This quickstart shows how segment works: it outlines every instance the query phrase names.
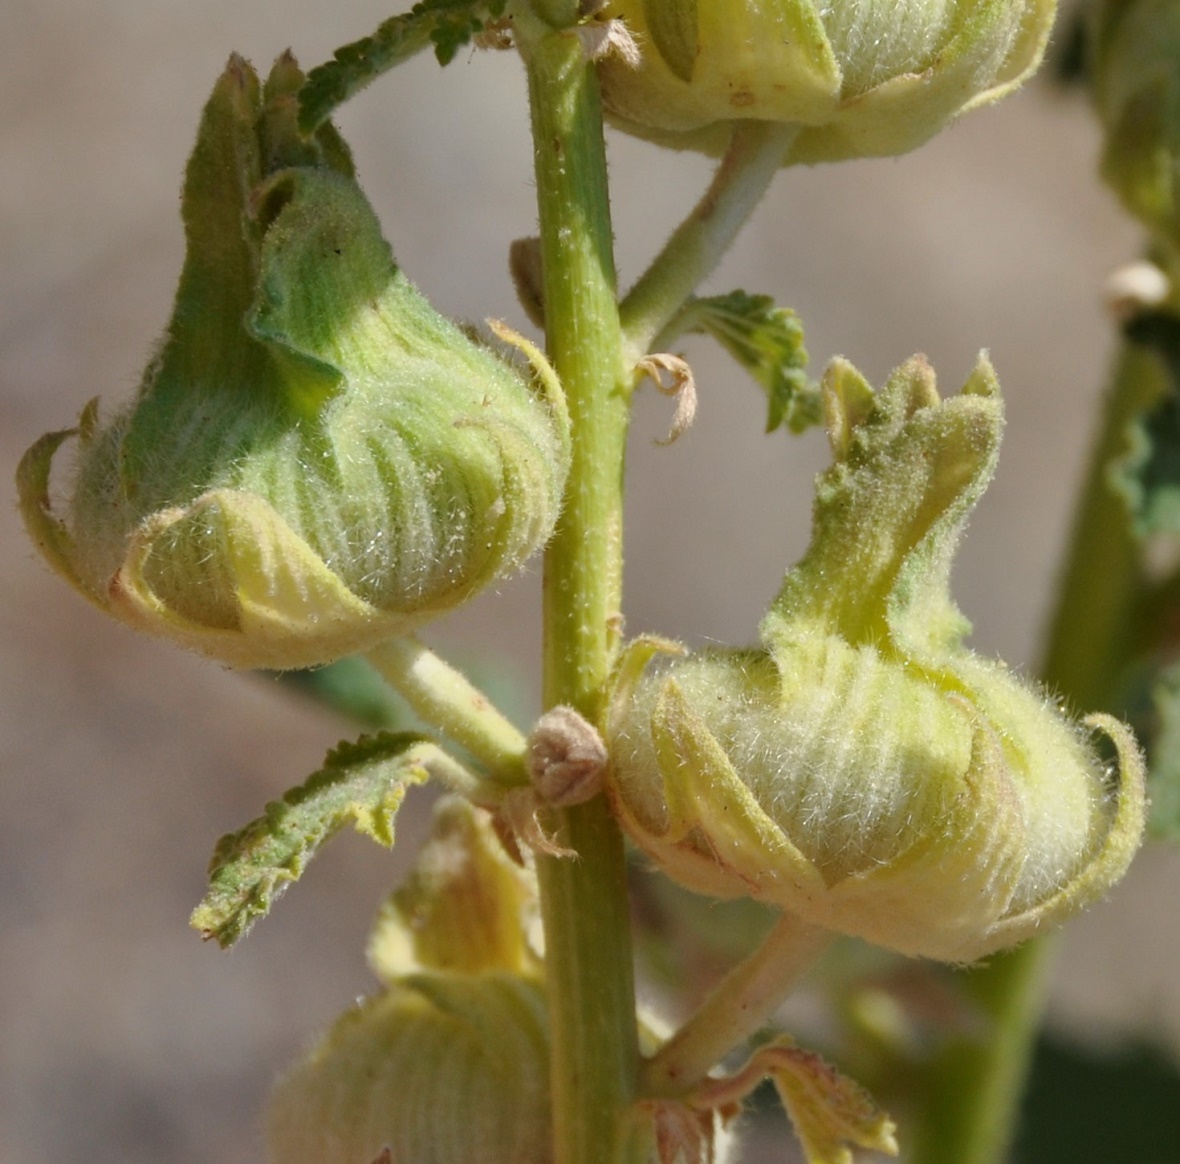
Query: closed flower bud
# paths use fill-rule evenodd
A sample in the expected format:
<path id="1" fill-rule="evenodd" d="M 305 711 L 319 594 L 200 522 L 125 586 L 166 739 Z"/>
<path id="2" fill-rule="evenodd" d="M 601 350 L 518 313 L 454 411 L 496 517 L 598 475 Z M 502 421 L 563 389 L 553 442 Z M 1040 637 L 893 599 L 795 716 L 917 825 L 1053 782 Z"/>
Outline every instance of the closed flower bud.
<path id="1" fill-rule="evenodd" d="M 539 960 L 529 943 L 529 932 L 537 913 L 535 877 L 508 857 L 487 813 L 459 797 L 444 797 L 436 804 L 431 836 L 420 852 L 414 871 L 383 905 L 370 939 L 368 957 L 375 974 L 392 985 L 399 977 L 420 970 L 441 970 L 473 974 L 491 970 L 525 974 L 539 972 Z"/>
<path id="2" fill-rule="evenodd" d="M 982 359 L 960 395 L 940 401 L 929 366 L 917 358 L 901 368 L 876 396 L 850 366 L 837 361 L 826 374 L 822 391 L 835 464 L 818 478 L 812 543 L 761 624 L 761 648 L 705 650 L 644 673 L 641 644 L 623 669 L 609 724 L 612 796 L 625 827 L 664 871 L 690 888 L 719 897 L 752 896 L 832 931 L 851 934 L 910 955 L 965 963 L 1022 940 L 1099 897 L 1122 875 L 1141 839 L 1144 807 L 1142 759 L 1127 728 L 1106 716 L 1072 722 L 1042 690 L 961 645 L 968 626 L 949 596 L 950 561 L 961 530 L 993 472 L 1002 426 L 1001 402 L 991 366 Z M 1119 761 L 1112 770 L 1093 737 L 1105 734 Z"/>
<path id="3" fill-rule="evenodd" d="M 1102 161 L 1102 175 L 1116 191 L 1127 209 L 1174 247 L 1180 244 L 1180 83 L 1176 63 L 1180 49 L 1180 10 L 1172 0 L 1103 0 L 1090 6 L 1091 79 L 1094 98 L 1106 132 Z"/>
<path id="4" fill-rule="evenodd" d="M 370 1164 L 388 1147 L 393 1162 L 411 1164 L 552 1164 L 552 1137 L 548 1094 L 548 1043 L 545 993 L 538 980 L 501 973 L 471 976 L 437 973 L 408 976 L 344 1015 L 309 1055 L 278 1082 L 268 1116 L 270 1158 L 278 1164 Z"/>
<path id="5" fill-rule="evenodd" d="M 768 5 L 739 0 L 610 0 L 606 14 L 624 19 L 639 45 L 643 57 L 636 68 L 619 57 L 606 57 L 600 65 L 605 103 L 619 127 L 670 145 L 718 151 L 732 122 L 748 119 L 794 124 L 801 129 L 788 160 L 809 163 L 855 157 L 899 154 L 920 145 L 961 112 L 996 99 L 1018 86 L 1039 65 L 1054 15 L 1055 0 L 775 0 Z"/>
<path id="6" fill-rule="evenodd" d="M 387 1147 L 394 1164 L 552 1164 L 548 1024 L 539 960 L 528 946 L 527 933 L 536 908 L 533 878 L 507 857 L 485 812 L 458 798 L 444 798 L 436 808 L 431 835 L 412 874 L 381 909 L 370 941 L 369 960 L 385 988 L 341 1017 L 313 1050 L 278 1082 L 268 1117 L 271 1158 L 278 1164 L 370 1164 Z"/>
<path id="7" fill-rule="evenodd" d="M 50 561 L 88 597 L 125 621 L 237 666 L 281 669 L 314 665 L 364 649 L 448 609 L 518 566 L 548 538 L 558 512 L 568 457 L 567 423 L 559 389 L 547 366 L 527 375 L 438 315 L 398 269 L 353 172 L 346 148 L 329 125 L 308 138 L 296 130 L 294 93 L 302 79 L 290 58 L 281 59 L 263 89 L 247 63 L 234 58 L 207 103 L 186 176 L 183 204 L 187 252 L 172 319 L 135 401 L 101 423 L 92 403 L 75 429 L 43 437 L 26 455 L 19 476 L 25 522 Z M 69 437 L 79 445 L 68 502 L 60 516 L 51 500 L 50 462 Z"/>

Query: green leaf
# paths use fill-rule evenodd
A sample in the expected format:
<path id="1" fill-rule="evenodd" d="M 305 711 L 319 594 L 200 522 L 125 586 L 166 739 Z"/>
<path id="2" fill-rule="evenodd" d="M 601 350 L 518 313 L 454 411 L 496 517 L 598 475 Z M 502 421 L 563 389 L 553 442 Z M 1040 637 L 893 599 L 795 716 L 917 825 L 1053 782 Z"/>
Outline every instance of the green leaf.
<path id="1" fill-rule="evenodd" d="M 802 326 L 795 312 L 777 306 L 771 297 L 737 290 L 725 295 L 692 300 L 686 309 L 685 330 L 711 335 L 766 389 L 769 399 L 767 433 L 785 424 L 792 432 L 799 433 L 823 421 L 819 385 L 806 374 L 808 359 Z"/>
<path id="2" fill-rule="evenodd" d="M 1128 430 L 1128 447 L 1126 453 L 1111 465 L 1111 484 L 1124 498 L 1131 513 L 1133 531 L 1141 538 L 1162 534 L 1180 534 L 1180 318 L 1165 312 L 1148 312 L 1135 317 L 1125 328 L 1125 334 L 1131 342 L 1152 350 L 1159 358 L 1166 373 L 1167 389 L 1158 401 L 1133 421 Z"/>
<path id="3" fill-rule="evenodd" d="M 210 888 L 189 921 L 207 939 L 214 938 L 224 949 L 233 945 L 265 914 L 288 885 L 300 877 L 309 860 L 329 838 L 351 820 L 357 831 L 390 848 L 394 841 L 394 819 L 409 785 L 424 782 L 431 759 L 444 754 L 433 742 L 419 735 L 380 733 L 352 743 L 343 742 L 327 756 L 323 767 L 305 782 L 266 807 L 264 815 L 218 842 L 209 868 Z"/>
<path id="4" fill-rule="evenodd" d="M 300 126 L 306 132 L 312 132 L 328 119 L 335 109 L 386 71 L 409 59 L 431 43 L 440 64 L 446 66 L 465 44 L 503 14 L 507 0 L 423 0 L 407 12 L 383 22 L 373 34 L 337 49 L 331 61 L 312 70 L 300 95 Z"/>

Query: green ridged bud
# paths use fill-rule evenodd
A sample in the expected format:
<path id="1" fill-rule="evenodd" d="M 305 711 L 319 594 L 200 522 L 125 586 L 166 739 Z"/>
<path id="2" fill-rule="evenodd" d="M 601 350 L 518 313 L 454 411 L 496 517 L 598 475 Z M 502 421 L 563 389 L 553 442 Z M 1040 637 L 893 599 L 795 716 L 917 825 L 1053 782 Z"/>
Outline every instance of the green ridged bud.
<path id="1" fill-rule="evenodd" d="M 1055 0 L 776 0 L 768 5 L 739 0 L 610 0 L 606 14 L 623 19 L 638 43 L 642 61 L 635 67 L 618 55 L 605 58 L 600 67 L 605 103 L 618 127 L 665 144 L 719 152 L 733 122 L 748 119 L 794 124 L 801 130 L 787 160 L 806 163 L 902 153 L 920 145 L 962 112 L 997 99 L 1018 86 L 1040 64 L 1055 12 Z"/>
<path id="2" fill-rule="evenodd" d="M 383 984 L 382 992 L 347 1011 L 311 1051 L 278 1082 L 267 1119 L 271 1160 L 283 1164 L 553 1164 L 548 1013 L 541 960 L 529 942 L 537 915 L 536 877 L 509 856 L 490 815 L 458 797 L 446 797 L 436 807 L 431 834 L 411 875 L 390 897 L 378 915 L 369 944 L 369 963 Z M 733 1111 L 733 1096 L 726 1094 L 724 1121 L 709 1110 L 676 1100 L 641 1100 L 630 1108 L 618 1132 L 626 1159 L 689 1159 L 705 1164 L 725 1164 L 733 1140 L 724 1127 Z M 640 1047 L 648 1054 L 669 1035 L 639 1013 Z"/>
<path id="3" fill-rule="evenodd" d="M 369 963 L 381 979 L 391 984 L 412 971 L 435 970 L 471 974 L 492 970 L 529 975 L 539 974 L 540 962 L 529 941 L 529 930 L 537 915 L 536 878 L 508 856 L 486 813 L 458 797 L 443 797 L 435 807 L 431 836 L 420 852 L 414 871 L 386 902 L 379 915 L 369 942 Z"/>
<path id="4" fill-rule="evenodd" d="M 501 973 L 469 976 L 437 973 L 409 976 L 344 1015 L 309 1055 L 277 1084 L 269 1114 L 270 1158 L 278 1164 L 371 1164 L 387 1146 L 395 1163 L 431 1164 L 552 1164 L 548 1089 L 548 1046 L 545 991 L 538 980 Z"/>
<path id="5" fill-rule="evenodd" d="M 818 477 L 812 543 L 761 624 L 762 648 L 706 650 L 640 674 L 654 647 L 638 645 L 622 675 L 610 722 L 611 794 L 626 829 L 666 873 L 690 888 L 718 897 L 753 896 L 820 926 L 910 954 L 963 963 L 1022 940 L 1100 897 L 1122 875 L 1140 842 L 1144 816 L 1143 761 L 1127 728 L 1106 716 L 1075 723 L 1042 690 L 961 645 L 968 626 L 949 596 L 950 564 L 962 527 L 994 471 L 1003 412 L 992 367 L 982 359 L 960 395 L 940 401 L 930 367 L 917 358 L 899 369 L 876 396 L 851 366 L 837 361 L 824 376 L 823 396 L 835 464 Z M 1096 747 L 1093 728 L 1108 737 L 1119 759 L 1114 773 Z"/>
<path id="6" fill-rule="evenodd" d="M 50 561 L 83 593 L 119 618 L 236 666 L 281 669 L 314 665 L 361 650 L 449 609 L 521 564 L 549 537 L 559 508 L 568 459 L 568 424 L 557 384 L 546 366 L 526 374 L 437 314 L 397 268 L 372 209 L 355 181 L 347 149 L 329 125 L 307 138 L 296 129 L 295 94 L 303 79 L 289 57 L 279 60 L 264 89 L 244 60 L 232 59 L 205 108 L 182 199 L 188 249 L 171 322 L 134 402 L 100 424 L 92 403 L 75 429 L 46 436 L 26 454 L 19 476 L 25 522 Z M 73 436 L 79 444 L 68 504 L 59 518 L 50 499 L 50 463 L 58 447 Z"/>
<path id="7" fill-rule="evenodd" d="M 1180 244 L 1180 79 L 1176 63 L 1180 56 L 1180 5 L 1170 0 L 1109 0 L 1092 5 L 1090 26 L 1091 72 L 1093 95 L 1106 132 L 1101 166 L 1103 177 L 1115 189 L 1127 210 L 1174 247 Z"/>
<path id="8" fill-rule="evenodd" d="M 369 946 L 370 963 L 385 985 L 382 992 L 345 1013 L 311 1052 L 278 1082 L 268 1119 L 271 1157 L 277 1164 L 370 1164 L 388 1147 L 393 1161 L 417 1164 L 552 1164 L 547 1006 L 536 957 L 525 937 L 536 907 L 535 883 L 506 856 L 486 813 L 457 798 L 445 798 L 436 809 L 432 833 L 409 880 L 395 892 L 378 917 Z"/>

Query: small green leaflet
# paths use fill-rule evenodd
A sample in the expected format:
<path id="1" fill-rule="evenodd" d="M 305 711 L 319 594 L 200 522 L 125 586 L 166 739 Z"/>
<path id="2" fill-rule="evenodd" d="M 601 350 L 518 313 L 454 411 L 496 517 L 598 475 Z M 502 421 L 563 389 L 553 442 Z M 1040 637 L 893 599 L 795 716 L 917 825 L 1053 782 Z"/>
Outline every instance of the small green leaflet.
<path id="1" fill-rule="evenodd" d="M 785 424 L 792 432 L 799 433 L 822 421 L 822 406 L 818 384 L 805 374 L 808 359 L 801 322 L 793 311 L 778 307 L 771 297 L 737 290 L 725 295 L 695 299 L 687 303 L 682 319 L 682 330 L 711 335 L 766 389 L 769 399 L 767 433 Z"/>
<path id="2" fill-rule="evenodd" d="M 323 767 L 305 782 L 266 806 L 264 815 L 218 842 L 209 868 L 209 890 L 189 921 L 207 939 L 215 939 L 224 949 L 233 945 L 266 913 L 288 885 L 301 876 L 309 860 L 327 840 L 351 820 L 357 831 L 390 848 L 394 841 L 394 819 L 409 786 L 426 781 L 429 762 L 442 754 L 438 746 L 421 735 L 382 733 L 341 744 L 328 754 Z"/>
<path id="3" fill-rule="evenodd" d="M 1111 483 L 1125 499 L 1131 513 L 1134 532 L 1142 538 L 1160 534 L 1180 534 L 1180 318 L 1166 312 L 1147 312 L 1137 316 L 1126 325 L 1125 334 L 1132 343 L 1148 348 L 1158 356 L 1166 372 L 1167 387 L 1161 399 L 1134 420 L 1128 430 L 1128 451 L 1111 466 Z"/>
<path id="4" fill-rule="evenodd" d="M 383 73 L 407 60 L 432 43 L 440 65 L 447 65 L 461 48 L 503 14 L 507 0 L 423 0 L 409 11 L 384 21 L 373 34 L 336 50 L 331 61 L 312 70 L 300 94 L 300 128 L 307 133 L 311 133 L 330 117 L 334 110 Z"/>

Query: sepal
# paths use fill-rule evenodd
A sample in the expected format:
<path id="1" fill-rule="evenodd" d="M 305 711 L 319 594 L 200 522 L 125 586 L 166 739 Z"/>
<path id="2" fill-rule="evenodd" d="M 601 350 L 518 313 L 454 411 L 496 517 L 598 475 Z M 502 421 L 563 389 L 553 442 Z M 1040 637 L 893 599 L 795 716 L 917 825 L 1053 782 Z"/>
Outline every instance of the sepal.
<path id="1" fill-rule="evenodd" d="M 949 596 L 950 566 L 966 520 L 994 473 L 1004 416 L 994 371 L 983 355 L 959 395 L 943 401 L 938 395 L 933 369 L 919 356 L 895 371 L 879 394 L 873 396 L 858 373 L 843 361 L 835 361 L 825 375 L 821 389 L 834 464 L 817 479 L 811 543 L 803 560 L 791 571 L 763 623 L 762 638 L 769 645 L 789 642 L 808 628 L 822 623 L 853 645 L 886 641 L 916 658 L 944 653 L 959 643 L 969 627 Z M 832 578 L 854 574 L 856 585 L 833 586 Z"/>
<path id="2" fill-rule="evenodd" d="M 343 742 L 326 757 L 323 767 L 301 785 L 288 791 L 282 799 L 268 804 L 263 816 L 218 841 L 209 869 L 210 888 L 189 921 L 207 939 L 213 938 L 223 947 L 233 946 L 262 917 L 289 885 L 300 878 L 308 862 L 334 834 L 351 821 L 356 830 L 388 848 L 394 844 L 394 821 L 407 789 L 435 775 L 450 781 L 460 766 L 429 739 L 408 733 L 392 734 L 382 732 L 353 743 Z"/>

